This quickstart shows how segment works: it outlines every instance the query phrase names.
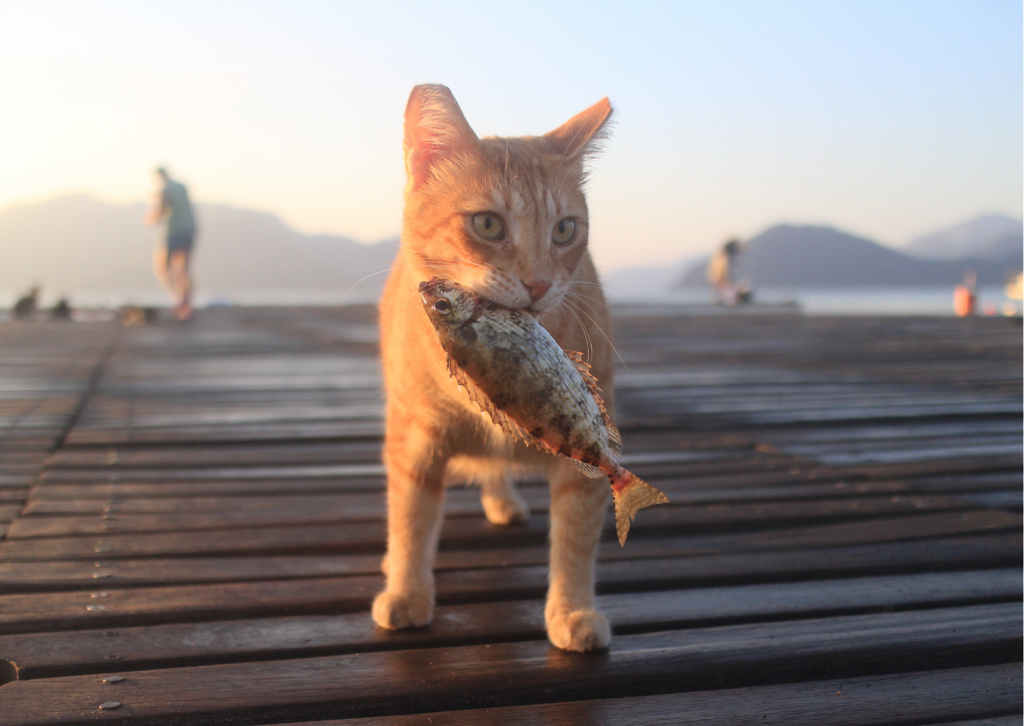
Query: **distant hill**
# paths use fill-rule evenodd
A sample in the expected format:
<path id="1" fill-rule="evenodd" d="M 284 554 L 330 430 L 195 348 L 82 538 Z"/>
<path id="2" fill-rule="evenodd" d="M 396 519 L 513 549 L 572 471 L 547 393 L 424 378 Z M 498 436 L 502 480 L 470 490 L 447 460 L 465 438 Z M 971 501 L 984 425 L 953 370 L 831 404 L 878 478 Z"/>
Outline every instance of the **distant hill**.
<path id="1" fill-rule="evenodd" d="M 980 256 L 986 259 L 1018 269 L 1024 268 L 1024 232 L 1015 232 L 998 239 L 983 250 Z"/>
<path id="2" fill-rule="evenodd" d="M 151 271 L 152 247 L 161 232 L 143 225 L 144 204 L 112 205 L 81 195 L 0 211 L 0 289 L 17 291 L 37 282 L 52 291 L 157 290 Z M 196 205 L 200 228 L 195 257 L 195 273 L 202 291 L 275 290 L 344 291 L 362 277 L 388 269 L 397 250 L 398 238 L 374 244 L 362 244 L 344 237 L 328 235 L 305 235 L 289 227 L 275 215 L 221 205 Z M 375 298 L 387 275 L 379 273 L 359 284 L 356 290 Z"/>
<path id="3" fill-rule="evenodd" d="M 960 282 L 966 270 L 976 271 L 979 284 L 1003 285 L 1012 266 L 978 258 L 950 261 L 917 258 L 829 227 L 780 225 L 769 229 L 749 241 L 747 250 L 739 258 L 737 276 L 758 288 L 885 288 L 947 286 Z M 703 263 L 690 268 L 677 283 L 677 287 L 706 286 Z"/>
<path id="4" fill-rule="evenodd" d="M 1021 258 L 1022 248 L 1018 243 L 1014 251 L 1002 245 L 1005 241 L 1011 248 L 1013 240 L 1021 240 L 1024 227 L 1022 221 L 1005 216 L 992 214 L 981 216 L 968 222 L 914 239 L 902 249 L 909 255 L 931 259 L 950 260 L 969 258 L 987 259 L 998 262 L 1004 262 L 1008 253 L 1017 255 L 1013 259 Z"/>

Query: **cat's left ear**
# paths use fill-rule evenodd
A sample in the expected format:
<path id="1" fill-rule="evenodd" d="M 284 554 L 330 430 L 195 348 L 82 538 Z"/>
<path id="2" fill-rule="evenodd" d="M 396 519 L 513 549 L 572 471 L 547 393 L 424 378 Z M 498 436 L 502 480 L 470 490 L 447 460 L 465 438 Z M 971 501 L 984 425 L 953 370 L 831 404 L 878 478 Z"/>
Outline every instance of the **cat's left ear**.
<path id="1" fill-rule="evenodd" d="M 565 158 L 583 157 L 598 150 L 601 141 L 605 139 L 609 132 L 609 122 L 613 109 L 607 97 L 606 97 L 556 129 L 544 135 Z"/>

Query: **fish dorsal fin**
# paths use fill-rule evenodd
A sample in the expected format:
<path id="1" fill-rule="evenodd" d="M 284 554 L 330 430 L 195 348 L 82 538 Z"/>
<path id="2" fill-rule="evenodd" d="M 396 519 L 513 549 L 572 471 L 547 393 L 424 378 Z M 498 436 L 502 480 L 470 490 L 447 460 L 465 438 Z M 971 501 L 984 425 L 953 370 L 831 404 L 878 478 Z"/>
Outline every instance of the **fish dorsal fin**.
<path id="1" fill-rule="evenodd" d="M 566 356 L 572 361 L 598 406 L 604 424 L 608 433 L 609 445 L 615 457 L 621 455 L 622 444 L 621 435 L 619 431 L 608 415 L 602 396 L 602 391 L 598 384 L 597 378 L 592 374 L 590 365 L 585 361 L 583 353 L 578 351 L 565 351 Z"/>
<path id="2" fill-rule="evenodd" d="M 548 453 L 556 453 L 545 443 L 535 437 L 514 421 L 504 412 L 497 408 L 490 399 L 465 372 L 458 365 L 449 354 L 448 359 L 448 368 L 450 375 L 461 388 L 465 390 L 468 396 L 491 421 L 507 435 L 516 440 Z"/>

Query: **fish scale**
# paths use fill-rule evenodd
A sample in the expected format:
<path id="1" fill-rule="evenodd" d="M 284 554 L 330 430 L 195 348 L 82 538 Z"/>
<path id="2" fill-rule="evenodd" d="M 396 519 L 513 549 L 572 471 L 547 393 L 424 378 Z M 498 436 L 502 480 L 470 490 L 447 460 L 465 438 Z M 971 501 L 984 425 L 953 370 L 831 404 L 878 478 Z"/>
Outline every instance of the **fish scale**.
<path id="1" fill-rule="evenodd" d="M 562 457 L 588 477 L 608 477 L 612 488 L 618 540 L 624 546 L 632 520 L 641 508 L 669 501 L 663 493 L 624 469 L 617 460 L 621 447 L 621 436 L 606 412 L 597 382 L 581 354 L 564 351 L 532 314 L 500 306 L 455 283 L 433 278 L 418 285 L 423 306 L 448 357 L 449 372 L 463 390 L 506 435 L 551 454 Z"/>

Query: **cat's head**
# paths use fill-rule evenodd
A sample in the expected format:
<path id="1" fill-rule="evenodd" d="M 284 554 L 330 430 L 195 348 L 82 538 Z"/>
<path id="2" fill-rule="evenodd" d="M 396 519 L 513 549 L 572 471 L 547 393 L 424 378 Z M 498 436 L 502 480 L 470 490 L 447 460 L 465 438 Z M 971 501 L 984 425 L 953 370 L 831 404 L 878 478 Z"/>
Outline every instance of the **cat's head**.
<path id="1" fill-rule="evenodd" d="M 504 306 L 543 313 L 559 305 L 569 289 L 588 244 L 588 212 L 584 194 L 586 156 L 595 152 L 607 129 L 612 109 L 606 98 L 542 137 L 477 138 L 450 91 L 440 84 L 414 87 L 406 109 L 404 142 L 407 179 L 402 246 L 424 280 L 434 275 L 459 283 Z"/>

